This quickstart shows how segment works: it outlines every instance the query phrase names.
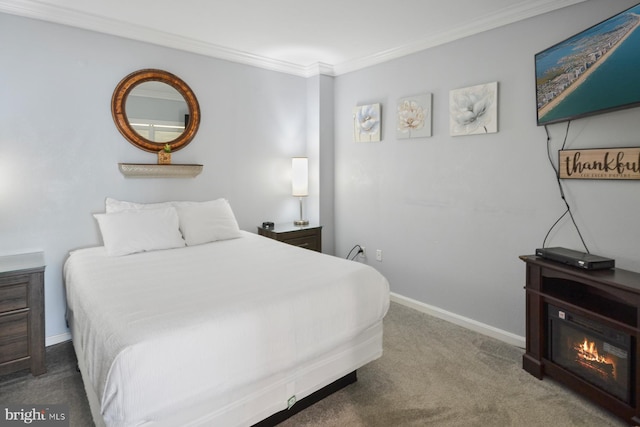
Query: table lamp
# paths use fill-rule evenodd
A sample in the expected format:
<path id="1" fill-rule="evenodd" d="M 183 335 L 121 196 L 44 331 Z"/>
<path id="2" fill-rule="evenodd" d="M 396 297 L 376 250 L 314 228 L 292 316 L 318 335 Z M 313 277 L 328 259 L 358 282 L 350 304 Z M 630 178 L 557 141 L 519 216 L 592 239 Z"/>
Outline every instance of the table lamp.
<path id="1" fill-rule="evenodd" d="M 299 197 L 300 207 L 300 219 L 295 221 L 294 220 L 294 225 L 303 226 L 310 224 L 308 220 L 303 219 L 303 197 L 308 196 L 308 159 L 305 157 L 294 157 L 292 160 L 292 195 L 295 197 Z"/>

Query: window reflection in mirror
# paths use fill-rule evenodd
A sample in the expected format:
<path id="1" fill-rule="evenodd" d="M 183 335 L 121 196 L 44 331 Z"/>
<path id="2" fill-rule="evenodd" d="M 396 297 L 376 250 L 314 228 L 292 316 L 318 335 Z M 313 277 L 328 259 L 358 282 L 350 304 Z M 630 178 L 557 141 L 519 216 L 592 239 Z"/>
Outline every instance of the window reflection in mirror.
<path id="1" fill-rule="evenodd" d="M 180 150 L 192 141 L 197 132 L 200 121 L 200 110 L 196 96 L 187 84 L 177 76 L 166 71 L 154 69 L 143 69 L 131 73 L 121 80 L 115 88 L 111 102 L 111 110 L 115 125 L 124 138 L 132 144 L 143 150 L 156 153 L 164 148 L 168 143 L 172 152 Z"/>
<path id="2" fill-rule="evenodd" d="M 125 110 L 130 125 L 140 136 L 157 143 L 165 143 L 173 141 L 182 135 L 189 119 L 189 109 L 187 103 L 179 92 L 171 86 L 162 82 L 154 81 L 147 81 L 139 84 L 131 91 L 126 100 Z"/>

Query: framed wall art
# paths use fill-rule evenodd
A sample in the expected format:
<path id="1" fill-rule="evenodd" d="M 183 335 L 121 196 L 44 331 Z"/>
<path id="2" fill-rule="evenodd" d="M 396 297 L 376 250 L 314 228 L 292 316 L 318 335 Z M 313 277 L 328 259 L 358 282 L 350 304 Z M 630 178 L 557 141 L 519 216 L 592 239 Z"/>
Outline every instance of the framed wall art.
<path id="1" fill-rule="evenodd" d="M 398 101 L 396 120 L 396 138 L 401 139 L 428 137 L 432 137 L 432 93 L 423 94 L 402 98 Z"/>
<path id="2" fill-rule="evenodd" d="M 380 104 L 374 104 L 359 106 L 354 108 L 353 117 L 353 122 L 354 142 L 375 142 L 380 141 L 381 127 Z"/>
<path id="3" fill-rule="evenodd" d="M 450 90 L 450 135 L 454 136 L 480 134 L 496 133 L 498 130 L 498 120 L 497 116 L 498 106 L 498 82 L 488 83 L 454 90 Z"/>

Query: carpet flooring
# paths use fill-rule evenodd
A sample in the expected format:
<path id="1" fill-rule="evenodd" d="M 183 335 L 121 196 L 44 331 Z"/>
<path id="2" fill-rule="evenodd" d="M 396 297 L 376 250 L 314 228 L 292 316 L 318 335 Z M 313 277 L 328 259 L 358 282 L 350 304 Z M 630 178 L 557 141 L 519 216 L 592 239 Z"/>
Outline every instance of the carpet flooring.
<path id="1" fill-rule="evenodd" d="M 582 426 L 622 426 L 626 424 L 550 379 L 539 381 L 521 368 L 523 350 L 393 302 L 384 323 L 384 356 L 358 370 L 358 382 L 339 391 L 282 423 L 281 427 L 328 426 L 392 427 L 397 426 Z M 0 402 L 15 404 L 49 404 L 64 403 L 70 406 L 70 426 L 89 427 L 93 425 L 80 375 L 75 368 L 75 359 L 70 342 L 47 347 L 47 374 L 35 378 L 25 371 L 0 377 Z"/>

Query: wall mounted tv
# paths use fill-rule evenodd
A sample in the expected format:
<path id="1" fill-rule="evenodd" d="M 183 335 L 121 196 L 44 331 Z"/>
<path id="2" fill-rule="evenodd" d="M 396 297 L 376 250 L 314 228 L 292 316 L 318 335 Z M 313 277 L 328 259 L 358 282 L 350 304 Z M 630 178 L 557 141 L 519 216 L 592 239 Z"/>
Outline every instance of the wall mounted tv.
<path id="1" fill-rule="evenodd" d="M 640 3 L 535 55 L 536 92 L 537 104 L 537 124 L 543 125 L 571 120 L 587 116 L 633 107 L 640 106 Z"/>

